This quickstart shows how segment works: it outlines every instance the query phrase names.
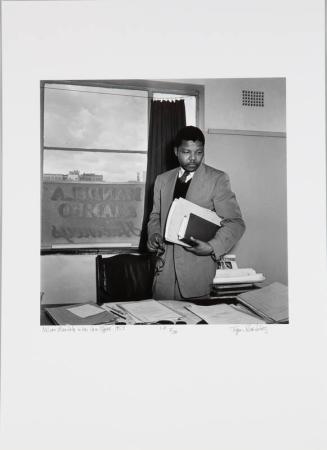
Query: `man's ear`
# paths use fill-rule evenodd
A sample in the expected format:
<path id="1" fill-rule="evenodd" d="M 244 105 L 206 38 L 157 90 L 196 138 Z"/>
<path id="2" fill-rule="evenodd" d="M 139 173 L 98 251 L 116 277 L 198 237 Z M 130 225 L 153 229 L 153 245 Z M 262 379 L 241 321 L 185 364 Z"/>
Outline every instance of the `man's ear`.
<path id="1" fill-rule="evenodd" d="M 177 158 L 178 154 L 178 148 L 176 147 L 174 147 L 174 152 Z"/>

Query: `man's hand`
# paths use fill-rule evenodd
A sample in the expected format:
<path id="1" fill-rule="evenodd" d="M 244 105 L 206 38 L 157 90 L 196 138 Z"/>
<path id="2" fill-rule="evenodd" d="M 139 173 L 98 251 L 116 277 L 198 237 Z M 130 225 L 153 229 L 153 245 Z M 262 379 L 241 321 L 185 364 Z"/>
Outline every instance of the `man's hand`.
<path id="1" fill-rule="evenodd" d="M 149 237 L 147 245 L 149 250 L 153 252 L 159 250 L 157 249 L 161 249 L 164 250 L 165 246 L 164 244 L 163 237 L 158 233 L 154 233 Z"/>
<path id="2" fill-rule="evenodd" d="M 209 243 L 205 242 L 191 237 L 190 239 L 193 243 L 193 247 L 184 247 L 186 251 L 188 251 L 195 254 L 199 256 L 207 256 L 212 254 L 213 253 L 213 249 Z"/>

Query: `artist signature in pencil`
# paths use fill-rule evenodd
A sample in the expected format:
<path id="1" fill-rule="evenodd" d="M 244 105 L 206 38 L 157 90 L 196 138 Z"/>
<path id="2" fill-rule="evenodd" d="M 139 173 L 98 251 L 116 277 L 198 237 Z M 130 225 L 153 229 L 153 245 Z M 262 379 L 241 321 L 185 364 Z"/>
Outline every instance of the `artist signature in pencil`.
<path id="1" fill-rule="evenodd" d="M 249 333 L 261 333 L 268 334 L 268 327 L 264 325 L 245 325 L 243 326 L 233 326 L 231 327 L 232 331 L 236 336 L 240 334 Z"/>

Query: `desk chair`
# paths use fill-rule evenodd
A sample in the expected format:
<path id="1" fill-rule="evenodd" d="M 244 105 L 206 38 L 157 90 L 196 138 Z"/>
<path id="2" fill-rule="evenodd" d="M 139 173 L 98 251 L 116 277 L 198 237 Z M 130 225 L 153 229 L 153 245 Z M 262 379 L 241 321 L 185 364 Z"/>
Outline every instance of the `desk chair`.
<path id="1" fill-rule="evenodd" d="M 106 302 L 136 300 L 139 300 L 152 298 L 152 289 L 155 266 L 155 257 L 150 254 L 120 254 L 110 257 L 103 257 L 99 254 L 96 258 L 96 281 L 97 303 L 101 304 Z"/>

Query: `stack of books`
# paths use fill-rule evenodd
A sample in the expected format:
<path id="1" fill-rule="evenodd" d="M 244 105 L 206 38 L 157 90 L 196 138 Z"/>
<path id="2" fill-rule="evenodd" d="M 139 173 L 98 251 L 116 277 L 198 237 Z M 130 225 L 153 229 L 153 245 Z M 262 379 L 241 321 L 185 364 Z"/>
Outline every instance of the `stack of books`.
<path id="1" fill-rule="evenodd" d="M 231 285 L 227 284 L 216 285 L 212 285 L 210 296 L 211 298 L 228 299 L 234 299 L 240 294 L 246 292 L 250 290 L 257 289 L 259 288 L 259 286 L 255 284 L 245 283 L 241 283 L 239 284 L 235 284 Z"/>
<path id="2" fill-rule="evenodd" d="M 253 268 L 238 269 L 235 260 L 234 260 L 232 268 L 229 268 L 228 261 L 225 261 L 226 256 L 223 260 L 218 262 L 218 268 L 216 271 L 215 277 L 212 284 L 211 291 L 211 295 L 212 297 L 224 299 L 233 298 L 240 294 L 261 287 L 257 284 L 263 282 L 265 278 L 262 273 L 257 273 Z"/>

